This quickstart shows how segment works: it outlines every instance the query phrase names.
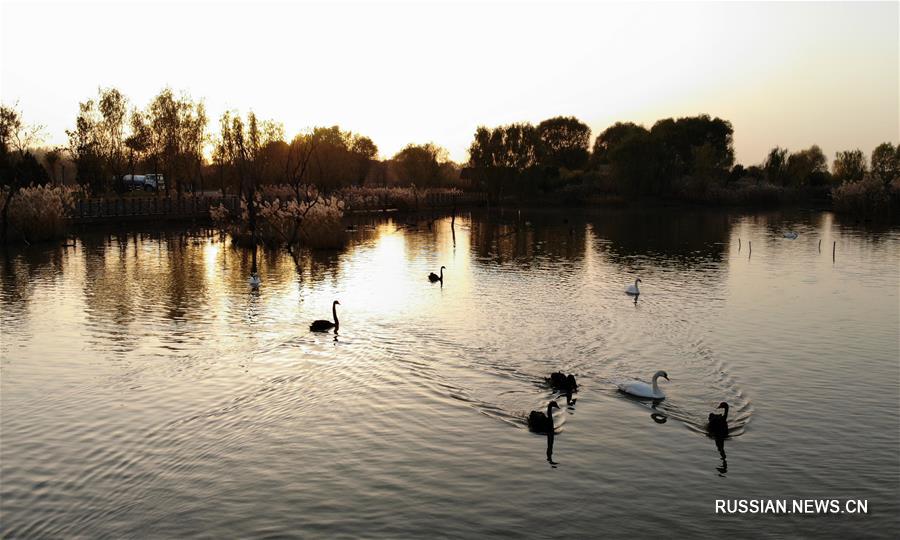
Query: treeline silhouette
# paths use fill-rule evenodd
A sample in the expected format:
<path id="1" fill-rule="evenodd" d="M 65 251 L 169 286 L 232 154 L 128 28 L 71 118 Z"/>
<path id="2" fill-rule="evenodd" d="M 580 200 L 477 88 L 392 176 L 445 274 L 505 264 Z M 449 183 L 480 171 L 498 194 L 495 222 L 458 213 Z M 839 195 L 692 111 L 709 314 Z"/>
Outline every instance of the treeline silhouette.
<path id="1" fill-rule="evenodd" d="M 125 191 L 129 187 L 125 179 L 129 175 L 160 174 L 166 181 L 159 189 L 169 194 L 214 189 L 241 193 L 241 183 L 251 179 L 256 185 L 289 183 L 298 179 L 327 190 L 362 184 L 434 186 L 453 185 L 459 180 L 459 166 L 449 160 L 447 151 L 432 143 L 410 144 L 389 159 L 378 160 L 378 146 L 368 137 L 343 130 L 338 126 L 318 126 L 287 139 L 282 124 L 273 120 L 260 119 L 252 112 L 242 115 L 236 111 L 227 111 L 217 120 L 218 134 L 209 133 L 210 120 L 202 101 L 164 89 L 143 108 L 133 106 L 117 88 L 99 89 L 97 96 L 80 103 L 73 129 L 67 130 L 68 145 L 50 149 L 29 148 L 14 173 L 21 183 L 73 182 L 97 194 Z M 21 114 L 13 107 L 4 106 L 4 112 L 21 124 Z"/>
<path id="2" fill-rule="evenodd" d="M 896 182 L 900 175 L 900 147 L 884 142 L 873 151 L 870 169 L 861 150 L 838 152 L 830 172 L 824 152 L 817 146 L 794 152 L 778 147 L 772 149 L 763 163 L 748 167 L 734 163 L 733 129 L 729 121 L 703 114 L 698 116 L 659 120 L 649 129 L 630 122 L 619 122 L 601 132 L 590 147 L 590 129 L 575 117 L 557 117 L 537 124 L 517 123 L 493 128 L 479 127 L 469 150 L 469 167 L 462 173 L 497 197 L 554 198 L 560 202 L 625 201 L 650 197 L 719 204 L 771 204 L 813 199 L 828 200 L 834 187 L 858 183 L 884 199 L 898 199 Z"/>
<path id="3" fill-rule="evenodd" d="M 313 184 L 325 193 L 350 186 L 386 186 L 451 187 L 488 192 L 495 201 L 508 198 L 565 204 L 591 204 L 656 198 L 715 204 L 774 204 L 814 199 L 851 198 L 864 206 L 893 206 L 898 201 L 896 181 L 900 175 L 900 147 L 886 141 L 872 152 L 870 163 L 860 149 L 838 152 L 830 170 L 824 152 L 817 146 L 793 152 L 776 146 L 761 164 L 746 166 L 735 163 L 731 122 L 707 115 L 660 119 L 649 128 L 630 122 L 617 122 L 592 139 L 591 128 L 575 117 L 560 116 L 539 122 L 476 128 L 467 163 L 457 164 L 449 159 L 447 151 L 433 143 L 411 144 L 389 158 L 379 157 L 377 145 L 371 138 L 335 127 L 315 127 L 288 138 L 281 123 L 230 110 L 217 119 L 218 133 L 210 134 L 210 123 L 203 102 L 165 88 L 144 107 L 133 106 L 119 90 L 107 87 L 80 104 L 65 147 L 38 149 L 40 130 L 25 123 L 17 109 L 3 105 L 0 174 L 7 192 L 29 184 L 76 183 L 95 195 L 128 190 L 127 175 L 155 173 L 166 180 L 158 189 L 175 194 L 211 189 L 243 194 L 247 185 L 284 184 Z"/>

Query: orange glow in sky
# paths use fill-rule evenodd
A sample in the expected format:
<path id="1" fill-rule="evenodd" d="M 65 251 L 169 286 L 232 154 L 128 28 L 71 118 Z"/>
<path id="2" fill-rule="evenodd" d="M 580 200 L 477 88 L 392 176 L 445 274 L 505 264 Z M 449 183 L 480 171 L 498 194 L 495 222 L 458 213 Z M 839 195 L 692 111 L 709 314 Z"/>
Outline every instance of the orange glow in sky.
<path id="1" fill-rule="evenodd" d="M 95 96 L 99 87 L 116 86 L 141 108 L 166 85 L 206 101 L 212 131 L 222 111 L 233 108 L 282 121 L 288 135 L 316 125 L 334 125 L 372 137 L 386 158 L 411 142 L 434 142 L 447 148 L 454 160 L 465 161 L 475 128 L 528 120 L 534 123 L 555 115 L 575 115 L 592 127 L 594 136 L 617 120 L 651 124 L 659 118 L 707 113 L 733 121 L 738 162 L 758 164 L 775 144 L 795 150 L 818 143 L 829 157 L 837 151 L 859 147 L 868 153 L 880 142 L 898 140 L 898 3 L 633 3 L 346 3 L 172 2 L 60 3 L 3 1 L 2 10 L 2 58 L 0 91 L 4 103 L 18 103 L 27 121 L 44 125 L 48 144 L 64 144 L 77 114 L 79 102 Z"/>

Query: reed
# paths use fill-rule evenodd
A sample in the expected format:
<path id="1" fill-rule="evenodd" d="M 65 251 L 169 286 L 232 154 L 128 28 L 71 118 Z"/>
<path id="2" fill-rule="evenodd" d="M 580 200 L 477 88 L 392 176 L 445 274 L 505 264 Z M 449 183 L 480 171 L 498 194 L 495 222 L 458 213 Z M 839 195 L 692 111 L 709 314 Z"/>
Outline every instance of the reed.
<path id="1" fill-rule="evenodd" d="M 73 187 L 55 186 L 30 186 L 18 190 L 13 194 L 9 208 L 9 237 L 14 238 L 19 237 L 31 242 L 63 238 L 67 231 L 67 217 L 73 208 L 75 199 L 81 190 Z M 4 189 L 0 194 L 0 209 L 5 205 L 10 192 Z"/>
<path id="2" fill-rule="evenodd" d="M 289 248 L 304 247 L 315 249 L 333 249 L 341 247 L 346 243 L 346 237 L 342 222 L 344 211 L 344 203 L 340 198 L 323 196 L 307 191 L 311 198 L 298 201 L 295 196 L 280 198 L 276 195 L 288 195 L 287 191 L 269 187 L 256 195 L 254 203 L 256 218 L 255 238 L 249 227 L 249 210 L 246 199 L 242 199 L 240 214 L 235 215 L 222 205 L 210 209 L 210 215 L 213 221 L 221 227 L 231 233 L 236 242 L 246 244 L 261 243 L 274 247 L 285 246 Z M 292 187 L 290 193 L 296 195 Z M 273 195 L 277 196 L 273 199 L 268 199 Z"/>
<path id="3" fill-rule="evenodd" d="M 457 188 L 419 188 L 414 185 L 406 187 L 378 187 L 370 186 L 345 188 L 338 193 L 345 203 L 348 210 L 372 210 L 386 208 L 394 208 L 400 210 L 416 210 L 431 197 L 440 195 L 455 196 L 463 193 Z"/>

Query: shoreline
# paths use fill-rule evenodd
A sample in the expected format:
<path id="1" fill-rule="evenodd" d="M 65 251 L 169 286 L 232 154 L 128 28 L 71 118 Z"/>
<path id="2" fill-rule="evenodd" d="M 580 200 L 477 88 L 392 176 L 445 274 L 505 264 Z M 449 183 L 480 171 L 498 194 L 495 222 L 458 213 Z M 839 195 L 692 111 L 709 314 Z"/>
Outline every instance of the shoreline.
<path id="1" fill-rule="evenodd" d="M 605 215 L 636 214 L 651 212 L 676 213 L 680 211 L 699 214 L 746 215 L 825 213 L 833 215 L 837 221 L 847 225 L 860 224 L 878 229 L 900 227 L 900 219 L 862 220 L 848 214 L 841 214 L 831 208 L 809 205 L 796 204 L 773 207 L 733 206 L 715 206 L 655 201 L 618 205 L 571 206 L 528 203 L 484 206 L 460 206 L 455 209 L 448 207 L 426 208 L 418 210 L 391 208 L 384 210 L 358 210 L 345 212 L 342 220 L 347 228 L 371 221 L 392 220 L 398 222 L 432 222 L 443 219 L 464 217 L 492 215 L 507 220 L 511 214 L 526 214 L 532 217 L 560 215 L 564 213 L 577 218 L 593 218 Z M 216 225 L 210 217 L 197 217 L 173 216 L 167 219 L 150 219 L 158 216 L 136 219 L 118 219 L 112 216 L 101 220 L 73 223 L 65 238 L 85 233 L 113 234 L 124 231 L 133 232 L 188 232 L 195 229 L 219 231 L 223 234 L 231 234 Z M 59 238 L 32 242 L 36 246 L 52 244 L 65 239 Z M 11 247 L 21 242 L 10 242 Z M 350 234 L 354 230 L 344 230 Z"/>

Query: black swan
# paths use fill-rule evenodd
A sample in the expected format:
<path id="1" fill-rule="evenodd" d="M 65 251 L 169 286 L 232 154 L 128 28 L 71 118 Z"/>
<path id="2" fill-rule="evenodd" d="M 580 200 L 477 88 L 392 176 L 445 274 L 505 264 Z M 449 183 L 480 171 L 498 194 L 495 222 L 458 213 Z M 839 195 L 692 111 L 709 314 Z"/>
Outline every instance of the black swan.
<path id="1" fill-rule="evenodd" d="M 335 300 L 332 307 L 333 313 L 334 322 L 326 320 L 316 320 L 310 324 L 310 330 L 320 332 L 329 330 L 333 327 L 336 331 L 339 326 L 339 321 L 336 312 L 336 305 L 340 305 L 339 301 Z"/>
<path id="2" fill-rule="evenodd" d="M 552 409 L 555 408 L 559 409 L 559 407 L 555 401 L 552 401 L 548 404 L 546 416 L 543 412 L 532 410 L 528 418 L 528 426 L 532 431 L 542 433 L 552 433 L 554 430 L 554 426 L 552 416 Z"/>
<path id="3" fill-rule="evenodd" d="M 436 273 L 431 272 L 428 277 L 429 281 L 432 282 L 443 281 L 443 271 L 445 268 L 445 266 L 441 266 L 440 269 L 440 275 L 434 274 Z"/>
<path id="4" fill-rule="evenodd" d="M 566 392 L 572 392 L 577 391 L 577 385 L 576 380 L 573 374 L 567 375 L 561 372 L 553 372 L 547 380 L 548 382 L 553 388 Z"/>
<path id="5" fill-rule="evenodd" d="M 725 402 L 721 402 L 717 408 L 723 408 L 725 413 L 721 414 L 710 413 L 708 417 L 708 424 L 707 428 L 709 433 L 715 437 L 719 437 L 723 438 L 727 436 L 729 431 L 727 420 L 729 405 Z"/>

